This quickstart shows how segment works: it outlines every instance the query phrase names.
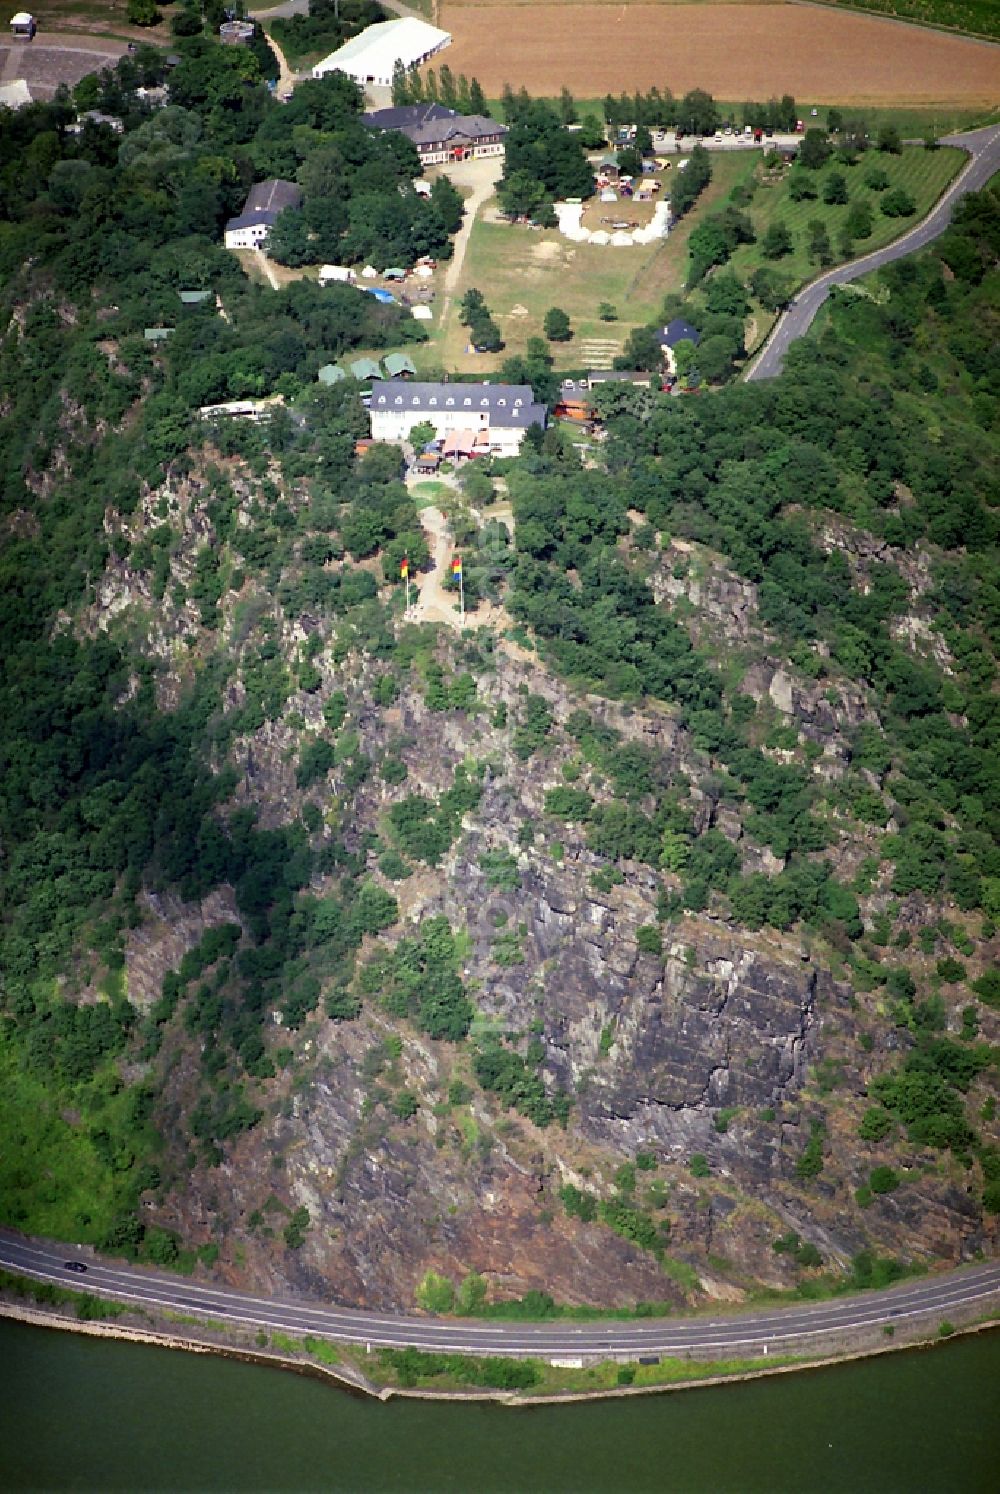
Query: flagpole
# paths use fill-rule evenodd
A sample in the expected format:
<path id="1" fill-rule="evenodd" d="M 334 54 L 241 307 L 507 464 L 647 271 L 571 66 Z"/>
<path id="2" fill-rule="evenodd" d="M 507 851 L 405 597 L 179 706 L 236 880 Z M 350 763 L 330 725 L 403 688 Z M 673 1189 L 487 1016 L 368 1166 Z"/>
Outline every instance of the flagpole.
<path id="1" fill-rule="evenodd" d="M 464 604 L 464 570 L 460 570 L 459 574 L 460 588 L 460 614 L 462 627 L 464 628 L 465 611 Z"/>

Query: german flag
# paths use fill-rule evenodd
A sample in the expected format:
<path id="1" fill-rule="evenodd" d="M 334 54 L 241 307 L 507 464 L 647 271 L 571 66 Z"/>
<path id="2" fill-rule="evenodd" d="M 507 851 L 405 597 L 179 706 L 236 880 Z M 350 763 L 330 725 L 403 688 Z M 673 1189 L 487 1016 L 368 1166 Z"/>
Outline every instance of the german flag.
<path id="1" fill-rule="evenodd" d="M 409 573 L 409 558 L 404 556 L 400 565 L 400 578 L 404 580 L 408 579 Z"/>
<path id="2" fill-rule="evenodd" d="M 460 555 L 456 554 L 453 558 L 452 563 L 452 571 L 453 579 L 458 580 L 462 580 L 462 563 Z"/>

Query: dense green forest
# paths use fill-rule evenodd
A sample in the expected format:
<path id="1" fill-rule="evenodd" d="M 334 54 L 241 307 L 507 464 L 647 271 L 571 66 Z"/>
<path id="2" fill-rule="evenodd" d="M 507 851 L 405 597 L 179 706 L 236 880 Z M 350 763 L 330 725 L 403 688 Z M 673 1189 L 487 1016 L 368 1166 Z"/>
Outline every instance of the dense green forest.
<path id="1" fill-rule="evenodd" d="M 398 936 L 404 885 L 443 866 L 503 765 L 496 755 L 451 760 L 436 792 L 408 785 L 405 740 L 367 748 L 362 731 L 415 693 L 434 717 L 486 717 L 479 687 L 499 670 L 498 640 L 485 633 L 454 646 L 400 619 L 392 590 L 404 554 L 415 571 L 428 562 L 426 539 L 394 449 L 354 452 L 368 425 L 355 384 L 316 386 L 316 368 L 353 346 L 390 346 L 408 334 L 398 312 L 346 287 L 253 287 L 217 241 L 255 177 L 298 174 L 306 190 L 305 224 L 373 252 L 373 232 L 401 251 L 453 231 L 441 204 L 408 201 L 409 147 L 362 130 L 357 93 L 343 78 L 303 84 L 284 108 L 269 100 L 252 54 L 181 40 L 169 107 L 150 115 L 130 90 L 162 76 L 156 54 L 143 52 L 97 82 L 97 102 L 125 117 L 123 138 L 98 125 L 70 135 L 71 104 L 36 105 L 0 120 L 3 294 L 0 531 L 0 1054 L 7 1097 L 0 1129 L 0 1215 L 15 1224 L 176 1263 L 184 1242 L 143 1223 L 139 1200 L 178 1185 L 270 1115 L 308 1022 L 353 1023 L 366 1008 L 469 1056 L 468 1075 L 499 1106 L 555 1133 L 572 1123 L 574 1098 L 546 1069 L 543 1030 L 479 1033 L 475 991 L 463 972 L 467 934 L 441 913 Z M 706 912 L 751 931 L 800 929 L 824 942 L 859 992 L 882 989 L 901 1054 L 878 1079 L 864 1123 L 872 1137 L 899 1132 L 963 1160 L 989 1207 L 997 1204 L 998 1157 L 962 1098 L 996 1055 L 978 1036 L 978 1008 L 997 1005 L 996 972 L 976 976 L 961 1034 L 948 1033 L 941 987 L 959 986 L 1000 918 L 996 533 L 1000 199 L 993 189 L 968 200 L 934 249 L 883 272 L 876 295 L 843 294 L 779 381 L 681 401 L 620 385 L 606 398 L 610 436 L 596 468 L 557 430 L 532 433 L 519 460 L 493 465 L 509 489 L 517 544 L 502 527 L 468 528 L 467 602 L 492 590 L 563 688 L 669 711 L 701 766 L 698 784 L 579 704 L 560 725 L 542 693 L 490 713 L 518 765 L 563 754 L 562 780 L 545 790 L 544 821 L 598 859 L 593 883 L 607 891 L 638 864 L 658 888 L 658 922 L 641 929 L 640 950 L 653 958 L 673 928 Z M 756 590 L 760 620 L 799 679 L 818 683 L 836 708 L 846 681 L 864 681 L 872 711 L 855 725 L 846 773 L 830 780 L 811 771 L 821 751 L 757 707 L 733 662 L 699 639 L 690 611 L 653 598 L 657 568 L 671 537 L 707 547 Z M 192 904 L 221 889 L 232 909 L 177 960 L 144 1010 L 129 998 L 125 947 L 161 894 Z M 889 868 L 891 898 L 923 897 L 928 911 L 920 948 L 941 955 L 931 987 L 914 980 L 890 912 L 865 908 L 880 865 Z M 294 736 L 287 807 L 255 802 L 249 759 L 280 727 Z M 391 1079 L 398 1056 L 389 1035 L 369 1060 L 370 1101 L 405 1126 L 421 1100 Z M 735 845 L 697 813 L 703 796 L 737 811 L 751 843 L 778 858 L 780 871 L 744 873 Z M 251 394 L 281 394 L 268 424 L 216 426 L 198 420 L 199 405 Z M 619 1235 L 661 1254 L 663 1238 L 625 1190 L 593 1212 Z M 903 624 L 914 603 L 910 559 L 927 557 L 933 648 L 914 651 Z M 866 570 L 822 538 L 833 522 L 877 544 Z M 521 887 L 517 860 L 491 851 L 479 863 L 491 888 Z M 515 921 L 495 933 L 496 966 L 523 962 L 524 932 Z M 836 864 L 846 834 L 870 838 L 871 862 L 853 877 Z M 107 583 L 127 576 L 130 600 L 117 619 L 102 605 Z M 822 1167 L 820 1122 L 800 1160 L 804 1181 Z M 525 818 L 516 844 L 530 855 L 536 828 Z M 192 308 L 177 293 L 194 287 L 214 294 Z M 149 325 L 173 328 L 163 342 L 143 339 Z M 333 196 L 336 223 L 316 218 Z M 285 1238 L 299 1249 L 306 1220 Z"/>

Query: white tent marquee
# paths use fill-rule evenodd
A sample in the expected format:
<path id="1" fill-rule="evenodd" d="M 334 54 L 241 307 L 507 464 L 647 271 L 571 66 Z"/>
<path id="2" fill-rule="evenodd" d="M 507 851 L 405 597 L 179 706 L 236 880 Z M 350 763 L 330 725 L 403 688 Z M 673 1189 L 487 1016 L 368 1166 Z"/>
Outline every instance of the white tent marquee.
<path id="1" fill-rule="evenodd" d="M 342 71 L 361 85 L 391 86 L 395 64 L 399 61 L 405 69 L 421 64 L 451 43 L 451 34 L 414 17 L 404 17 L 370 26 L 314 66 L 313 77 L 320 78 L 333 71 Z"/>

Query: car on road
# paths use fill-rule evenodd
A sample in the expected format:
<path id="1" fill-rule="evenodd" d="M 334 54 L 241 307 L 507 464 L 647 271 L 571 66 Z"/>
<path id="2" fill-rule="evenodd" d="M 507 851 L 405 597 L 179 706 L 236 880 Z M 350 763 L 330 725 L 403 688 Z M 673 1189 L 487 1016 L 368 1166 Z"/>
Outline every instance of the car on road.
<path id="1" fill-rule="evenodd" d="M 88 1268 L 86 1264 L 80 1261 L 66 1261 L 64 1264 L 64 1269 L 78 1274 L 86 1272 Z"/>

